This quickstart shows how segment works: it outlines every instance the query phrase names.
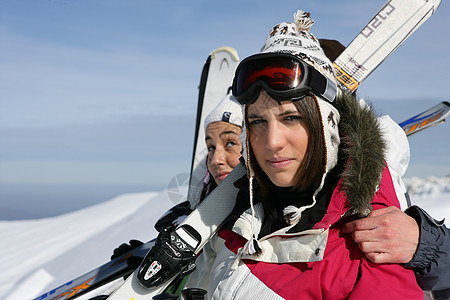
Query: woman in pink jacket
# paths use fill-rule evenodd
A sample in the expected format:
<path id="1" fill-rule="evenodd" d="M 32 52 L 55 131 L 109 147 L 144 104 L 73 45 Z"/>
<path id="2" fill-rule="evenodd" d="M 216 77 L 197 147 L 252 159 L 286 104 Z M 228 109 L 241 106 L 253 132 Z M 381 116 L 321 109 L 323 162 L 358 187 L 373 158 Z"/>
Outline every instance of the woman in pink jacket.
<path id="1" fill-rule="evenodd" d="M 356 101 L 354 97 L 337 93 L 336 82 L 333 65 L 324 54 L 317 39 L 309 31 L 314 22 L 307 13 L 299 11 L 294 17 L 294 23 L 281 23 L 272 29 L 261 52 L 243 60 L 237 68 L 233 86 L 233 95 L 245 108 L 245 123 L 246 143 L 243 156 L 248 175 L 233 183 L 239 190 L 235 207 L 229 221 L 205 247 L 196 262 L 197 270 L 192 273 L 186 286 L 204 288 L 211 299 L 423 299 L 423 293 L 417 284 L 413 272 L 398 264 L 375 264 L 368 260 L 353 239 L 341 231 L 341 225 L 348 220 L 367 216 L 370 211 L 389 206 L 399 206 L 389 171 L 384 158 L 385 146 L 376 116 L 370 107 Z"/>

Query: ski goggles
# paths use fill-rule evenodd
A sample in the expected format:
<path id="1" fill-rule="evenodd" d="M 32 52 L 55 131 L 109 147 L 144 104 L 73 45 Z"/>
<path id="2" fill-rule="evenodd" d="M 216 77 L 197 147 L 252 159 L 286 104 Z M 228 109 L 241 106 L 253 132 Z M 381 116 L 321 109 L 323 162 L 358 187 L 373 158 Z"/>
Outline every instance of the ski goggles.
<path id="1" fill-rule="evenodd" d="M 284 53 L 264 53 L 250 56 L 242 61 L 237 67 L 232 87 L 233 97 L 242 104 L 250 104 L 255 102 L 259 94 L 259 90 L 262 88 L 274 99 L 278 101 L 291 100 L 297 100 L 303 98 L 309 93 L 322 97 L 331 102 L 335 100 L 337 89 L 337 85 L 310 65 L 306 63 L 296 56 Z"/>

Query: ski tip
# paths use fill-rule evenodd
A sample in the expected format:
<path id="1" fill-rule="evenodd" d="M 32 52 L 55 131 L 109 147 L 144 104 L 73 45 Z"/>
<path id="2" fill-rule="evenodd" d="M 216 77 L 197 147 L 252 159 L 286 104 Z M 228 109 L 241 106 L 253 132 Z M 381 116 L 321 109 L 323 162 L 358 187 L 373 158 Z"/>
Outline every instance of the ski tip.
<path id="1" fill-rule="evenodd" d="M 237 50 L 231 47 L 225 46 L 226 47 L 221 47 L 217 48 L 210 53 L 210 57 L 213 58 L 219 53 L 222 52 L 228 52 L 232 57 L 235 61 L 239 62 L 240 59 L 239 58 Z"/>
<path id="2" fill-rule="evenodd" d="M 433 13 L 437 12 L 436 11 L 440 5 L 441 4 L 441 0 L 426 0 L 426 2 L 430 2 L 432 4 L 433 8 Z"/>

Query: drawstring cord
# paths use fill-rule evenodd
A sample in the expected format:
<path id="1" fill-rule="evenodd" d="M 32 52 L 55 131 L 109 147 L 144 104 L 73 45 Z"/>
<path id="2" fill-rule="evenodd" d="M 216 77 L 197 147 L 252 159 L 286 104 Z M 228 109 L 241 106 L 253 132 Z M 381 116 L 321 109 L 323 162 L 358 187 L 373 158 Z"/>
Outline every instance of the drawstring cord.
<path id="1" fill-rule="evenodd" d="M 249 179 L 249 181 L 250 197 L 249 195 L 250 201 L 251 213 L 252 217 L 251 220 L 252 236 L 250 240 L 244 245 L 243 252 L 244 254 L 260 256 L 263 252 L 263 251 L 262 247 L 256 237 L 255 218 L 256 218 L 255 213 L 253 199 L 253 182 L 254 178 L 252 175 Z"/>

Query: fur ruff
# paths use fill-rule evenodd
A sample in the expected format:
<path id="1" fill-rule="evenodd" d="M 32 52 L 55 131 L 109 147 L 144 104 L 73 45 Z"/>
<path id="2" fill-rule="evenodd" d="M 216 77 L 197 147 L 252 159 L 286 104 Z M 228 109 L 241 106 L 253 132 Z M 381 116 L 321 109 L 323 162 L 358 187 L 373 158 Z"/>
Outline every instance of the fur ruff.
<path id="1" fill-rule="evenodd" d="M 385 153 L 386 145 L 374 110 L 371 106 L 357 102 L 353 96 L 347 96 L 343 95 L 337 98 L 336 106 L 341 115 L 341 120 L 339 124 L 341 139 L 340 151 L 341 155 L 340 160 L 345 163 L 345 168 L 342 173 L 342 187 L 351 208 L 347 214 L 355 214 L 360 217 L 364 217 L 368 215 L 372 209 L 371 201 L 379 186 L 383 169 L 385 165 Z"/>

